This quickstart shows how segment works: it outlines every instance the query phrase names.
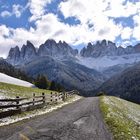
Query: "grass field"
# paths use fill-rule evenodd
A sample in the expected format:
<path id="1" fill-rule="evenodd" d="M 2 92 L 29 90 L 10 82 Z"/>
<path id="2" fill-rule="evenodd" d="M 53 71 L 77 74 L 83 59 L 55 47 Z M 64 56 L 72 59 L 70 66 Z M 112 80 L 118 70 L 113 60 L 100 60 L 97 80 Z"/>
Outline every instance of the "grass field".
<path id="1" fill-rule="evenodd" d="M 115 140 L 140 140 L 140 105 L 135 104 L 124 100 L 116 97 L 106 96 L 101 96 L 100 99 L 100 107 L 104 117 L 105 121 L 107 124 L 109 128 L 109 129 L 113 134 Z"/>
<path id="2" fill-rule="evenodd" d="M 37 94 L 35 95 L 40 95 L 44 92 L 46 94 L 48 94 L 52 92 L 53 91 L 48 90 L 44 90 L 36 88 L 25 87 L 9 84 L 5 83 L 1 83 L 0 81 L 0 95 L 2 95 L 10 97 L 14 97 L 18 96 L 23 97 L 32 97 L 33 93 Z"/>

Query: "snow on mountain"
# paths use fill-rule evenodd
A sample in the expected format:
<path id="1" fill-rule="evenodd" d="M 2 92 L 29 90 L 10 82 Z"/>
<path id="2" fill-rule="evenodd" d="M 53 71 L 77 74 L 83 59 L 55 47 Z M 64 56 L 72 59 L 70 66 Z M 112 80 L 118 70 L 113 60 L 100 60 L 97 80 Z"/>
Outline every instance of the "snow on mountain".
<path id="1" fill-rule="evenodd" d="M 92 57 L 85 57 L 77 56 L 77 61 L 78 63 L 83 65 L 89 68 L 91 68 L 95 69 L 99 71 L 102 71 L 109 67 L 111 67 L 117 65 L 133 64 L 135 64 L 135 63 L 140 61 L 140 53 L 136 54 L 123 55 L 119 56 L 106 56 L 94 58 Z"/>
<path id="2" fill-rule="evenodd" d="M 2 73 L 0 73 L 0 82 L 12 84 L 26 87 L 36 87 L 34 85 L 28 82 L 15 78 L 12 77 Z"/>
<path id="3" fill-rule="evenodd" d="M 62 59 L 62 60 L 66 58 L 69 60 L 71 58 L 78 58 L 79 62 L 78 63 L 82 64 L 90 68 L 94 68 L 97 70 L 104 69 L 104 68 L 120 64 L 127 64 L 125 63 L 131 64 L 140 60 L 140 44 L 138 44 L 134 46 L 128 46 L 125 48 L 121 47 L 117 47 L 116 44 L 110 41 L 103 40 L 101 41 L 97 41 L 95 45 L 90 43 L 85 47 L 81 50 L 79 56 L 78 55 L 78 50 L 74 49 L 65 42 L 63 42 L 59 41 L 58 44 L 55 40 L 49 39 L 44 43 L 45 44 L 40 45 L 38 51 L 31 42 L 27 41 L 27 44 L 22 46 L 21 50 L 20 52 L 19 47 L 11 48 L 11 49 L 7 58 L 7 62 L 8 62 L 13 65 L 19 65 L 30 62 L 31 61 L 37 58 L 41 57 L 50 56 L 57 59 Z"/>
<path id="4" fill-rule="evenodd" d="M 49 38 L 45 43 L 40 45 L 38 49 L 35 48 L 31 42 L 27 41 L 27 44 L 22 46 L 21 50 L 17 47 L 11 49 L 7 58 L 6 61 L 14 66 L 23 70 L 29 75 L 35 78 L 39 74 L 45 74 L 50 80 L 54 80 L 59 83 L 66 86 L 64 88 L 73 89 L 77 89 L 83 91 L 85 88 L 87 92 L 87 90 L 98 87 L 104 80 L 109 78 L 114 75 L 121 72 L 125 69 L 129 67 L 134 65 L 135 63 L 140 61 L 140 44 L 133 46 L 128 46 L 124 48 L 122 47 L 117 47 L 115 43 L 106 40 L 98 41 L 94 44 L 90 43 L 79 52 L 75 49 L 73 49 L 70 45 L 65 42 L 60 42 L 62 41 L 57 42 Z"/>

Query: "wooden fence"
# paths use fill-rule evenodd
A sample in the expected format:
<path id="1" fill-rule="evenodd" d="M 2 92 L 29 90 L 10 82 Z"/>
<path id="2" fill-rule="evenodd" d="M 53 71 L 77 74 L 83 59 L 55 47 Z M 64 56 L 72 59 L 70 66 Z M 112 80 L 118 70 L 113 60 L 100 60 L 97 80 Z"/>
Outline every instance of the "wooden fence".
<path id="1" fill-rule="evenodd" d="M 36 109 L 41 108 L 48 105 L 52 104 L 56 104 L 60 102 L 65 102 L 68 98 L 73 96 L 74 94 L 78 94 L 78 92 L 74 90 L 73 91 L 67 92 L 56 93 L 52 93 L 51 92 L 50 97 L 48 97 L 44 94 L 46 93 L 42 93 L 42 95 L 40 96 L 36 96 L 34 92 L 32 98 L 21 98 L 18 96 L 14 99 L 0 99 L 0 119 L 3 118 L 17 114 L 21 113 L 25 111 L 30 111 Z"/>

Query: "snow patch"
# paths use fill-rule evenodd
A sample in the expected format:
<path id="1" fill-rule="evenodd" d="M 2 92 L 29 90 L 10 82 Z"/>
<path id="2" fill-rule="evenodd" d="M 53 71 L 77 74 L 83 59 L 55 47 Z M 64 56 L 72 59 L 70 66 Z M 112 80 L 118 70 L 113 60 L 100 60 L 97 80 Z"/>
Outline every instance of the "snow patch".
<path id="1" fill-rule="evenodd" d="M 7 75 L 2 73 L 0 73 L 0 82 L 12 84 L 26 87 L 36 87 L 34 85 L 26 81 L 21 80 Z"/>
<path id="2" fill-rule="evenodd" d="M 77 62 L 80 64 L 85 66 L 89 68 L 95 69 L 101 71 L 109 67 L 117 65 L 130 64 L 132 64 L 140 61 L 140 54 L 130 54 L 130 55 L 114 56 L 105 56 L 96 58 L 88 57 L 87 58 L 85 57 L 77 56 Z"/>

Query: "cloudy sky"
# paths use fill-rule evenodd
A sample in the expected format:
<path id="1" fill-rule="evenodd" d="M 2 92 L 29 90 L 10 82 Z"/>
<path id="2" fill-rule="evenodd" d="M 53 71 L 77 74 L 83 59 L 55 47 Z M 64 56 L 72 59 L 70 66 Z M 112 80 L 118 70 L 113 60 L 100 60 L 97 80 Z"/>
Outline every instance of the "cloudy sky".
<path id="1" fill-rule="evenodd" d="M 0 0 L 0 56 L 6 57 L 10 47 L 14 47 L 16 45 L 21 46 L 26 43 L 26 40 L 29 40 L 37 47 L 44 42 L 49 38 L 54 39 L 57 41 L 61 40 L 65 41 L 71 45 L 76 47 L 80 47 L 85 45 L 89 42 L 93 42 L 104 39 L 110 40 L 115 42 L 119 45 L 125 46 L 129 44 L 135 44 L 140 41 L 140 0 Z"/>

